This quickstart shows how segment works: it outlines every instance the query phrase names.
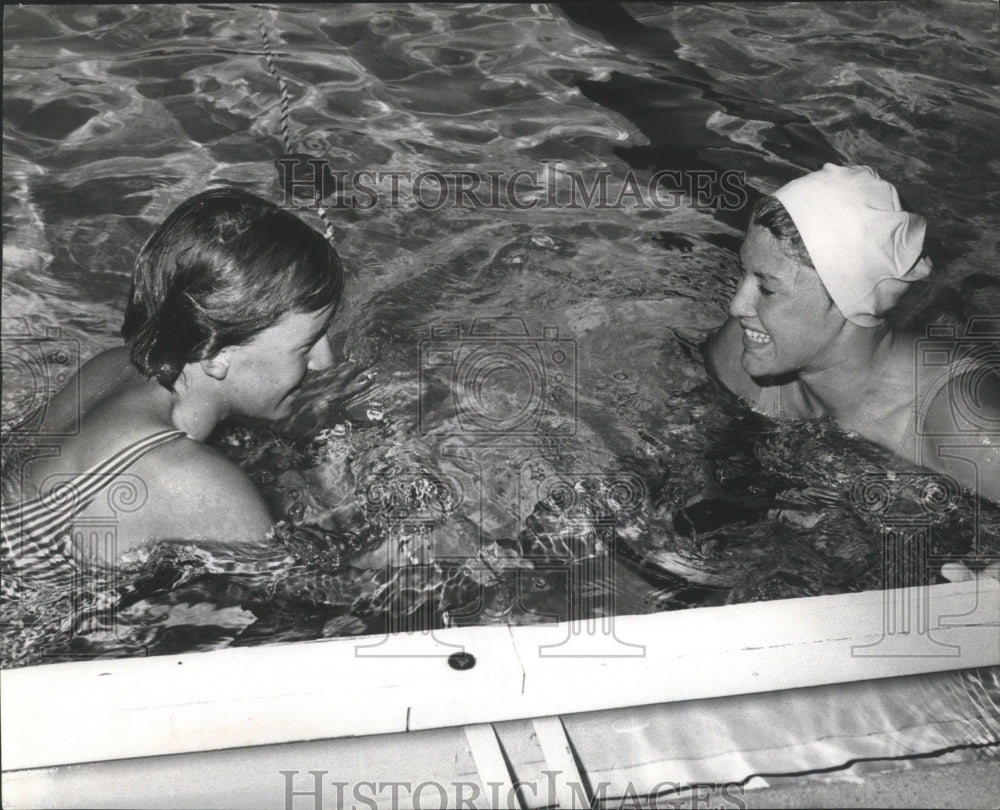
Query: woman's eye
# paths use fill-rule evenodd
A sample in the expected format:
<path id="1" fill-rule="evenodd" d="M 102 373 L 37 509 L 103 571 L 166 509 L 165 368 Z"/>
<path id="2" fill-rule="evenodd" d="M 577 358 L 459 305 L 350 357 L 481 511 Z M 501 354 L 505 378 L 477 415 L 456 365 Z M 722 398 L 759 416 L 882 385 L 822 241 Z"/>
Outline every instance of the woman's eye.
<path id="1" fill-rule="evenodd" d="M 758 284 L 758 289 L 764 296 L 769 297 L 774 295 L 776 292 L 766 287 L 761 284 Z"/>

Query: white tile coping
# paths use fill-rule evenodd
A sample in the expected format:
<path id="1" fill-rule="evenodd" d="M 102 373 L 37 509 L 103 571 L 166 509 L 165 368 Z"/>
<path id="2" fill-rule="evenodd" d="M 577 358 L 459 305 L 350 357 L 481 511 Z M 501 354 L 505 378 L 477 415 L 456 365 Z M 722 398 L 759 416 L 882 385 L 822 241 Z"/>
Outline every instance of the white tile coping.
<path id="1" fill-rule="evenodd" d="M 953 669 L 1000 664 L 1000 581 L 981 580 L 916 588 L 800 598 L 589 621 L 520 627 L 486 626 L 382 637 L 344 638 L 144 658 L 113 659 L 35 666 L 0 672 L 3 771 L 74 763 L 416 730 L 783 689 Z M 475 667 L 463 671 L 448 666 L 447 655 L 463 649 L 476 657 Z"/>

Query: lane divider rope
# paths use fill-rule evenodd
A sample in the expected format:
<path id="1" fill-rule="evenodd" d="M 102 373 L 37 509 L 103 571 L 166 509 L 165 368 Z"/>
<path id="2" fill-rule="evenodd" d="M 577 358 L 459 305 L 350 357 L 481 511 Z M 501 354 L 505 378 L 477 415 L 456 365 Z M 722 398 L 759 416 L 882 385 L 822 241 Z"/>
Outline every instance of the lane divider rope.
<path id="1" fill-rule="evenodd" d="M 279 124 L 284 150 L 287 155 L 299 154 L 294 149 L 289 129 L 291 110 L 291 100 L 287 85 L 277 68 L 274 52 L 271 44 L 271 40 L 262 11 L 258 9 L 258 22 L 261 39 L 263 44 L 268 72 L 275 81 L 279 89 L 279 103 L 280 107 Z M 316 209 L 318 214 L 325 226 L 325 237 L 333 244 L 335 240 L 332 224 L 328 218 L 321 196 L 317 190 Z"/>

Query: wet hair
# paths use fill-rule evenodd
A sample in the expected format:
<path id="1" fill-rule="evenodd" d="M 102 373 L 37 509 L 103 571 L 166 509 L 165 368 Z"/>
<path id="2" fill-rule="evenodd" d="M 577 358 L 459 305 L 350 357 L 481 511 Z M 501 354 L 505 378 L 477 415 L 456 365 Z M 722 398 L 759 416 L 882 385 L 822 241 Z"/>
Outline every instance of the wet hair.
<path id="1" fill-rule="evenodd" d="M 786 255 L 813 271 L 817 272 L 803 240 L 788 211 L 776 197 L 769 195 L 760 199 L 754 207 L 751 216 L 751 225 L 763 226 L 779 243 L 780 247 Z M 834 305 L 833 300 L 820 278 L 821 286 L 830 305 Z"/>
<path id="2" fill-rule="evenodd" d="M 751 225 L 758 225 L 768 230 L 781 244 L 782 249 L 793 259 L 815 270 L 813 263 L 803 240 L 788 211 L 776 197 L 768 195 L 760 199 L 754 207 L 751 217 Z"/>
<path id="3" fill-rule="evenodd" d="M 228 346 L 243 345 L 290 313 L 312 313 L 338 304 L 343 290 L 343 269 L 335 248 L 322 236 L 291 213 L 249 192 L 227 186 L 204 191 L 180 204 L 151 236 L 137 256 L 122 332 L 131 360 L 141 373 L 171 390 L 186 364 L 209 359 Z"/>

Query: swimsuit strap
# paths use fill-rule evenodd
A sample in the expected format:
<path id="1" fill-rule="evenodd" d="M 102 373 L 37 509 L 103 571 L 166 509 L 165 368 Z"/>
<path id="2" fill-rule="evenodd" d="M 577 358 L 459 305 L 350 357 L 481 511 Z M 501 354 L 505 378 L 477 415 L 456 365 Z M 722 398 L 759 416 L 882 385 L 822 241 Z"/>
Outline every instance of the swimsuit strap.
<path id="1" fill-rule="evenodd" d="M 119 476 L 145 454 L 176 439 L 188 435 L 182 430 L 165 430 L 146 437 L 125 447 L 68 481 L 59 483 L 43 495 L 8 506 L 0 503 L 0 550 L 6 562 L 14 563 L 19 570 L 40 571 L 51 567 L 46 560 L 54 549 L 61 548 L 67 530 L 76 516 Z"/>
<path id="2" fill-rule="evenodd" d="M 177 430 L 168 430 L 154 434 L 127 446 L 69 481 L 59 483 L 43 495 L 23 502 L 18 509 L 22 530 L 45 532 L 45 526 L 55 521 L 74 517 L 91 503 L 97 495 L 140 458 L 152 450 L 188 434 Z"/>

